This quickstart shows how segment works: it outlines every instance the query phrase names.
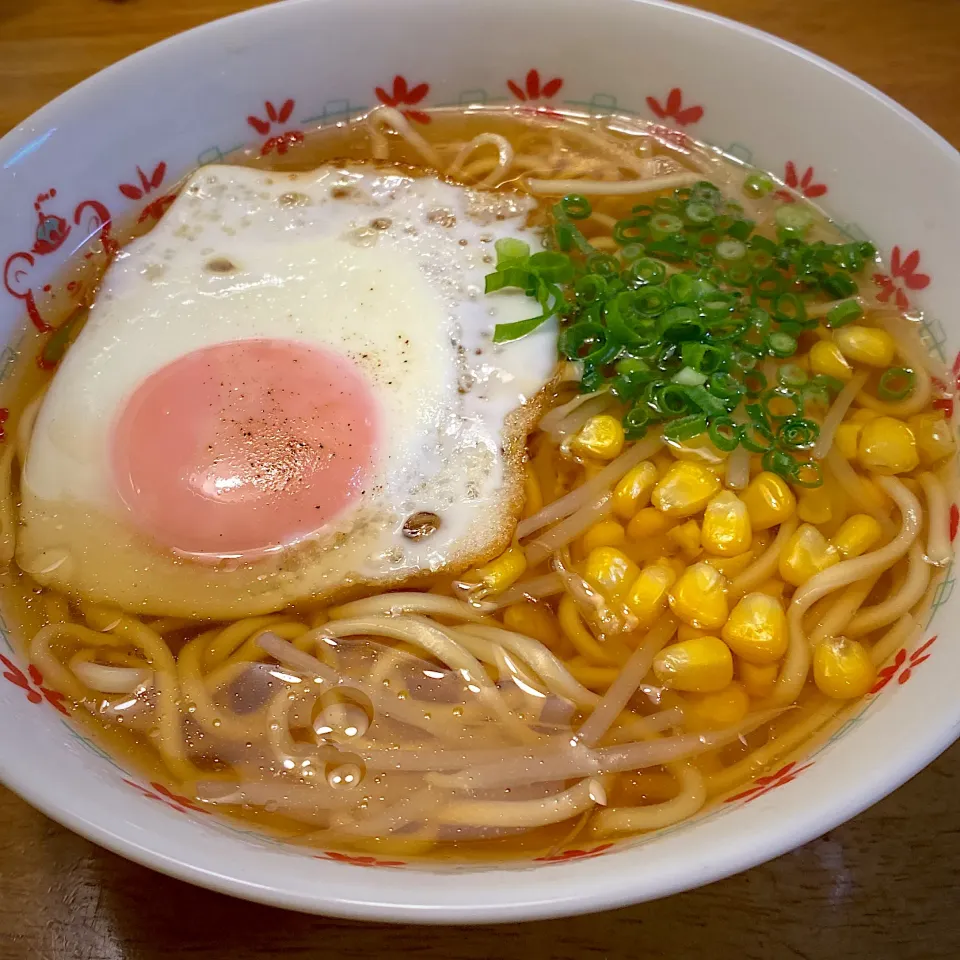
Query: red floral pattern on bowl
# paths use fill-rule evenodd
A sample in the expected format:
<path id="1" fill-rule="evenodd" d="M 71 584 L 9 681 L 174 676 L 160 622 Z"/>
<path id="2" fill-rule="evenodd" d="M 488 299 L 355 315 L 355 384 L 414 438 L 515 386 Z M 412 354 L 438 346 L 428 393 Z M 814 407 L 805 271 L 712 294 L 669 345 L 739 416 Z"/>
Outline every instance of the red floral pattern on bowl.
<path id="1" fill-rule="evenodd" d="M 403 861 L 382 860 L 373 856 L 344 854 L 336 851 L 325 851 L 321 854 L 315 855 L 314 859 L 331 861 L 355 866 L 366 867 L 396 868 L 408 865 Z"/>
<path id="2" fill-rule="evenodd" d="M 724 803 L 731 803 L 741 800 L 748 803 L 795 780 L 798 775 L 812 766 L 812 761 L 801 765 L 798 761 L 791 761 L 772 774 L 756 778 L 751 787 L 725 799 Z"/>
<path id="3" fill-rule="evenodd" d="M 6 669 L 2 673 L 3 678 L 24 690 L 30 703 L 39 705 L 45 701 L 52 705 L 57 711 L 64 715 L 69 716 L 69 711 L 64 705 L 65 698 L 64 694 L 45 686 L 42 675 L 38 668 L 31 664 L 25 673 L 6 656 L 0 655 L 0 660 Z"/>
<path id="4" fill-rule="evenodd" d="M 375 88 L 375 93 L 379 101 L 383 104 L 390 107 L 400 109 L 404 116 L 411 120 L 423 124 L 430 123 L 430 115 L 422 110 L 409 108 L 421 103 L 428 94 L 431 86 L 423 81 L 411 88 L 406 79 L 400 75 L 396 75 L 393 80 L 392 90 L 388 93 L 385 89 L 379 86 Z"/>

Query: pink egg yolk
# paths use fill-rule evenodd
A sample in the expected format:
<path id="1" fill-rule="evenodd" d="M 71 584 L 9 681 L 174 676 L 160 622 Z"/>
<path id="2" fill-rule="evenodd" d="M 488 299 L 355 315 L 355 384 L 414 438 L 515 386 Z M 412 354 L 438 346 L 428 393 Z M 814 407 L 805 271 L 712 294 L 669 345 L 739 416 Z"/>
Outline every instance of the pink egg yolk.
<path id="1" fill-rule="evenodd" d="M 143 381 L 126 403 L 113 432 L 111 458 L 115 485 L 137 528 L 167 548 L 189 554 L 233 555 L 266 550 L 295 541 L 325 525 L 363 494 L 377 445 L 378 409 L 372 390 L 350 359 L 331 350 L 291 340 L 249 339 L 206 347 L 175 360 Z"/>

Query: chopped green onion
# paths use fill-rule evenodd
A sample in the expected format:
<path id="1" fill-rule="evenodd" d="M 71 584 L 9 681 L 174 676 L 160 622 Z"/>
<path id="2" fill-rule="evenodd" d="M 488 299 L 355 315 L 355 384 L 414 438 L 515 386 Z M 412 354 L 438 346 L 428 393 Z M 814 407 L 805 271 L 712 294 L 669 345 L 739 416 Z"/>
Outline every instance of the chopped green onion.
<path id="1" fill-rule="evenodd" d="M 641 407 L 635 405 L 623 418 L 623 424 L 626 437 L 631 440 L 637 440 L 642 438 L 646 433 L 653 420 L 649 412 Z"/>
<path id="2" fill-rule="evenodd" d="M 648 219 L 637 217 L 620 220 L 613 226 L 613 238 L 619 244 L 624 246 L 645 239 L 648 233 Z"/>
<path id="3" fill-rule="evenodd" d="M 612 358 L 607 328 L 596 322 L 583 321 L 574 324 L 563 331 L 559 339 L 560 352 L 568 359 L 577 360 L 595 364 L 608 361 Z"/>
<path id="4" fill-rule="evenodd" d="M 881 375 L 876 395 L 883 401 L 896 401 L 903 400 L 913 392 L 916 380 L 915 372 L 907 368 L 900 367 L 888 369 Z"/>
<path id="5" fill-rule="evenodd" d="M 775 446 L 775 437 L 768 427 L 759 420 L 740 426 L 739 437 L 739 443 L 752 453 L 764 453 Z"/>
<path id="6" fill-rule="evenodd" d="M 712 204 L 699 200 L 692 200 L 684 207 L 684 215 L 690 224 L 700 227 L 708 225 L 715 219 L 716 213 L 715 209 Z"/>
<path id="7" fill-rule="evenodd" d="M 787 230 L 803 232 L 812 224 L 813 216 L 810 210 L 802 205 L 795 203 L 786 203 L 778 208 L 775 214 L 775 220 L 777 225 Z"/>
<path id="8" fill-rule="evenodd" d="M 761 398 L 761 405 L 766 418 L 770 420 L 782 420 L 802 416 L 803 410 L 803 400 L 802 395 L 783 387 L 769 389 Z"/>
<path id="9" fill-rule="evenodd" d="M 576 220 L 580 220 L 588 218 L 592 212 L 592 208 L 590 203 L 587 198 L 581 195 L 571 194 L 566 196 L 561 200 L 560 204 L 567 216 L 571 219 Z"/>
<path id="10" fill-rule="evenodd" d="M 573 278 L 573 265 L 569 256 L 555 251 L 542 251 L 532 255 L 529 259 L 529 268 L 537 273 L 542 280 L 555 283 L 569 283 Z"/>
<path id="11" fill-rule="evenodd" d="M 697 289 L 695 281 L 693 277 L 686 273 L 676 273 L 669 278 L 666 285 L 668 292 L 674 303 L 681 304 L 685 304 L 693 302 L 696 298 Z"/>
<path id="12" fill-rule="evenodd" d="M 774 356 L 780 358 L 785 358 L 791 356 L 796 352 L 798 345 L 797 340 L 789 334 L 782 331 L 774 331 L 765 337 L 765 345 L 769 353 Z"/>
<path id="13" fill-rule="evenodd" d="M 635 243 L 631 243 L 623 247 L 620 251 L 620 258 L 624 263 L 629 264 L 639 259 L 644 256 L 646 251 L 643 244 Z"/>
<path id="14" fill-rule="evenodd" d="M 740 443 L 740 431 L 737 424 L 729 416 L 720 416 L 713 419 L 710 424 L 708 432 L 711 441 L 717 449 L 723 452 L 733 451 Z"/>
<path id="15" fill-rule="evenodd" d="M 805 461 L 801 462 L 795 462 L 790 480 L 796 485 L 807 488 L 816 488 L 823 484 L 823 474 L 821 465 L 815 461 Z"/>
<path id="16" fill-rule="evenodd" d="M 781 424 L 777 434 L 778 441 L 784 447 L 792 449 L 806 449 L 812 447 L 818 438 L 820 431 L 819 425 L 815 421 L 799 417 L 790 417 Z"/>
<path id="17" fill-rule="evenodd" d="M 782 293 L 771 300 L 771 308 L 774 318 L 781 324 L 785 321 L 794 321 L 802 324 L 806 319 L 806 311 L 802 299 L 794 293 Z"/>
<path id="18" fill-rule="evenodd" d="M 524 262 L 530 257 L 530 245 L 521 240 L 507 237 L 496 240 L 494 244 L 497 255 L 497 267 L 516 261 Z"/>
<path id="19" fill-rule="evenodd" d="M 608 254 L 596 252 L 587 257 L 586 265 L 587 271 L 606 277 L 613 277 L 620 273 L 620 263 L 616 258 Z"/>
<path id="20" fill-rule="evenodd" d="M 633 280 L 645 285 L 657 285 L 663 283 L 666 276 L 666 267 L 662 262 L 648 257 L 644 257 L 632 263 L 627 271 Z"/>
<path id="21" fill-rule="evenodd" d="M 765 174 L 752 174 L 744 180 L 743 186 L 743 190 L 746 195 L 754 198 L 758 198 L 768 195 L 774 188 L 774 183 L 770 177 Z"/>
<path id="22" fill-rule="evenodd" d="M 695 414 L 673 420 L 664 427 L 664 437 L 669 440 L 680 441 L 686 440 L 699 435 L 707 430 L 707 418 L 701 414 Z"/>
<path id="23" fill-rule="evenodd" d="M 743 378 L 743 381 L 749 396 L 758 396 L 766 389 L 768 382 L 764 373 L 759 370 L 753 369 L 746 372 Z"/>
<path id="24" fill-rule="evenodd" d="M 679 218 L 671 213 L 665 212 L 660 212 L 651 217 L 649 223 L 650 235 L 664 237 L 679 233 L 683 230 L 683 223 Z"/>
<path id="25" fill-rule="evenodd" d="M 722 260 L 729 261 L 735 261 L 743 259 L 746 255 L 747 251 L 747 247 L 742 241 L 731 238 L 725 238 L 717 243 L 715 248 L 716 255 Z"/>
<path id="26" fill-rule="evenodd" d="M 862 316 L 862 309 L 858 301 L 854 300 L 847 300 L 833 307 L 826 315 L 826 322 L 829 327 L 834 328 L 839 327 L 858 319 Z"/>
<path id="27" fill-rule="evenodd" d="M 784 386 L 796 388 L 802 387 L 808 380 L 808 375 L 801 367 L 796 364 L 790 363 L 781 366 L 777 372 L 778 381 Z"/>
<path id="28" fill-rule="evenodd" d="M 598 302 L 603 300 L 608 290 L 608 283 L 601 275 L 590 273 L 578 279 L 574 286 L 574 292 L 578 301 L 585 304 Z"/>
<path id="29" fill-rule="evenodd" d="M 685 386 L 699 386 L 707 382 L 707 376 L 692 367 L 684 367 L 671 378 L 672 382 Z"/>

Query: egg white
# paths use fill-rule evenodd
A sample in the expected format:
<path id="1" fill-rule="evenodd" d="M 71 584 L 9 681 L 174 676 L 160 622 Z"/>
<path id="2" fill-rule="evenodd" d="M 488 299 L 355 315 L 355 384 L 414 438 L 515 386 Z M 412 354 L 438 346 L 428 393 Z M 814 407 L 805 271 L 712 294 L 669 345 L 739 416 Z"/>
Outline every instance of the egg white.
<path id="1" fill-rule="evenodd" d="M 276 609 L 292 602 L 326 598 L 360 586 L 394 584 L 422 574 L 461 567 L 489 556 L 506 543 L 520 503 L 522 443 L 556 363 L 555 329 L 551 323 L 524 340 L 500 347 L 490 342 L 494 324 L 528 317 L 537 306 L 519 293 L 483 294 L 483 278 L 495 260 L 494 239 L 509 236 L 539 242 L 525 224 L 529 201 L 516 195 L 483 193 L 390 167 L 358 165 L 287 174 L 223 165 L 199 169 L 153 232 L 131 243 L 110 267 L 85 327 L 63 361 L 37 417 L 22 477 L 23 500 L 17 560 L 36 579 L 68 593 L 150 613 L 227 617 Z M 362 498 L 304 540 L 257 557 L 225 557 L 215 563 L 176 556 L 135 531 L 110 477 L 110 432 L 127 398 L 145 378 L 172 361 L 212 344 L 261 337 L 292 339 L 333 349 L 354 361 L 376 396 L 382 417 L 382 439 Z M 422 510 L 441 517 L 440 529 L 419 541 L 402 535 L 403 520 Z M 209 269 L 217 261 L 230 263 L 230 271 Z"/>

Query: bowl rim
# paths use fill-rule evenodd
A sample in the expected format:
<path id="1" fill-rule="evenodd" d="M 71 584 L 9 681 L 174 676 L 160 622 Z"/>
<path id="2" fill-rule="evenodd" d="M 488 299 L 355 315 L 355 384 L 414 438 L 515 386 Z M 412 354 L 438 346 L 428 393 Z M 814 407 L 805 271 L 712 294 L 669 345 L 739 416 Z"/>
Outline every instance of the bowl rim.
<path id="1" fill-rule="evenodd" d="M 635 904 L 638 896 L 623 867 L 607 870 L 600 882 L 568 892 L 537 896 L 535 883 L 528 894 L 494 903 L 475 903 L 466 897 L 459 903 L 436 905 L 368 899 L 346 899 L 333 894 L 283 888 L 204 867 L 164 852 L 162 833 L 151 833 L 146 841 L 125 821 L 110 825 L 86 817 L 27 777 L 25 769 L 13 772 L 0 763 L 0 781 L 42 813 L 76 833 L 114 853 L 169 876 L 217 892 L 271 906 L 348 919 L 440 924 L 502 923 L 580 915 Z M 760 822 L 747 845 L 734 842 L 714 847 L 697 868 L 673 871 L 651 899 L 657 899 L 717 881 L 782 855 L 828 832 L 897 789 L 950 746 L 960 735 L 960 719 L 953 725 L 933 729 L 896 763 L 886 762 L 846 789 L 804 809 L 788 826 Z M 606 0 L 609 6 L 632 4 L 668 11 L 755 39 L 819 68 L 879 103 L 944 154 L 960 176 L 960 154 L 946 139 L 896 101 L 848 71 L 795 44 L 732 19 L 665 0 Z M 79 98 L 94 94 L 101 85 L 116 83 L 143 64 L 161 58 L 188 38 L 219 31 L 225 23 L 251 23 L 274 16 L 280 1 L 223 17 L 174 35 L 127 56 L 78 83 L 29 116 L 0 139 L 0 155 L 14 148 L 15 143 Z M 332 5 L 343 0 L 284 0 L 284 8 Z M 472 874 L 447 874 L 444 881 L 469 889 Z M 605 865 L 637 855 L 629 848 L 604 858 Z M 570 874 L 587 865 L 574 863 L 550 865 Z M 527 0 L 547 5 L 551 0 Z"/>

